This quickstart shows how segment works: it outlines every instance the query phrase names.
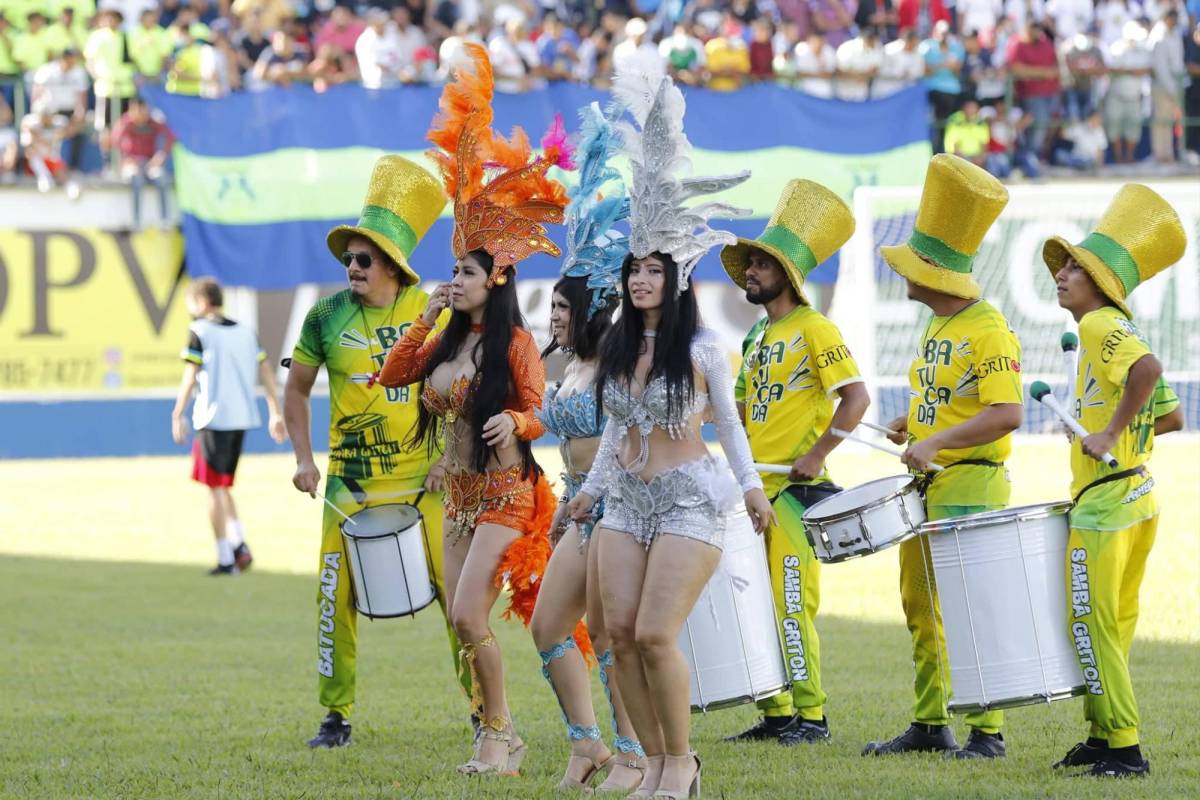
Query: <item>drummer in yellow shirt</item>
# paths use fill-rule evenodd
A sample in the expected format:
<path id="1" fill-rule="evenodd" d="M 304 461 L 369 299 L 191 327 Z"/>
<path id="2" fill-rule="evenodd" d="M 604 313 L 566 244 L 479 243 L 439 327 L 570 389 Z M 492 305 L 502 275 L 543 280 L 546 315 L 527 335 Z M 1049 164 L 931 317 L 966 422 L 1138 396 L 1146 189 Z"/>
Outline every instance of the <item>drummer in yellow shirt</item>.
<path id="1" fill-rule="evenodd" d="M 1011 450 L 1011 434 L 1023 420 L 1019 341 L 1000 312 L 981 297 L 981 291 L 971 274 L 974 259 L 986 232 L 1007 203 L 1007 190 L 987 172 L 954 155 L 937 155 L 930 162 L 913 233 L 905 245 L 881 248 L 882 256 L 897 273 L 907 279 L 909 298 L 928 306 L 934 314 L 923 335 L 918 356 L 910 368 L 910 401 L 907 415 L 890 422 L 894 442 L 910 444 L 902 459 L 911 469 L 926 473 L 926 517 L 935 520 L 999 509 L 1008 505 L 1011 486 L 1004 462 Z M 951 696 L 949 664 L 928 543 L 922 535 L 899 545 L 901 602 L 912 638 L 915 679 L 914 722 L 907 731 L 888 741 L 868 743 L 863 756 L 938 750 L 959 758 L 992 758 L 1005 756 L 1001 711 L 967 714 L 966 721 L 971 730 L 966 744 L 960 749 L 949 724 L 948 702 Z M 942 472 L 927 472 L 934 463 L 944 468 Z"/>
<path id="2" fill-rule="evenodd" d="M 1090 724 L 1089 738 L 1071 749 L 1055 768 L 1089 767 L 1092 775 L 1110 777 L 1141 777 L 1149 773 L 1149 761 L 1141 754 L 1138 734 L 1139 714 L 1132 687 L 1128 660 L 1138 613 L 1138 593 L 1157 528 L 1159 509 L 1147 467 L 1155 435 L 1183 426 L 1175 395 L 1161 379 L 1162 367 L 1134 322 L 1126 300 L 1136 286 L 1183 258 L 1187 237 L 1177 214 L 1163 198 L 1145 186 L 1130 183 L 1120 190 L 1093 233 L 1075 246 L 1056 236 L 1045 243 L 1042 257 L 1055 278 L 1059 305 L 1069 310 L 1079 326 L 1080 349 L 1074 415 L 1091 435 L 1071 442 L 1072 507 L 1066 576 L 1069 633 L 1075 645 L 1086 688 L 1085 717 Z M 1099 458 L 1107 451 L 1119 462 L 1111 468 Z"/>
<path id="3" fill-rule="evenodd" d="M 768 315 L 753 327 L 743 343 L 743 362 L 734 390 L 754 458 L 759 462 L 792 466 L 791 475 L 764 474 L 764 487 L 779 520 L 765 531 L 768 561 L 792 691 L 758 701 L 765 718 L 729 741 L 776 740 L 785 745 L 819 742 L 831 738 L 823 707 L 826 698 L 821 682 L 819 643 L 815 623 L 819 600 L 819 564 L 804 534 L 803 515 L 806 508 L 837 491 L 825 467 L 825 459 L 840 440 L 829 428 L 852 429 L 859 423 L 870 401 L 859 371 L 836 326 L 812 307 L 802 288 L 806 275 L 840 248 L 854 232 L 853 216 L 841 199 L 821 185 L 805 180 L 792 180 L 785 188 L 776 210 L 758 240 L 742 239 L 722 251 L 722 263 L 733 281 L 746 292 L 747 301 L 763 307 Z M 835 411 L 834 395 L 840 398 Z"/>

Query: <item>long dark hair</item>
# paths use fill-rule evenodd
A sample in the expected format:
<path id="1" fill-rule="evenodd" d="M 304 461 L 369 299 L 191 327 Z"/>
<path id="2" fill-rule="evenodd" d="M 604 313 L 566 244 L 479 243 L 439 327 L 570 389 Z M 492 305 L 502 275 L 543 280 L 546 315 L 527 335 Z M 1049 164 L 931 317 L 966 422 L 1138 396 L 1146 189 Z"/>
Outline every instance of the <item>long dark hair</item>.
<path id="1" fill-rule="evenodd" d="M 589 311 L 593 292 L 587 287 L 587 277 L 562 277 L 554 286 L 552 291 L 559 294 L 568 302 L 570 315 L 570 348 L 576 357 L 584 361 L 590 361 L 598 354 L 602 338 L 611 326 L 613 313 L 617 304 L 616 298 L 610 295 L 607 299 L 605 305 L 589 318 Z M 543 359 L 560 348 L 556 339 L 552 337 L 550 342 L 542 352 Z"/>
<path id="2" fill-rule="evenodd" d="M 671 255 L 651 253 L 665 264 L 663 303 L 652 363 L 646 378 L 647 386 L 654 377 L 661 376 L 666 381 L 668 413 L 672 414 L 688 405 L 694 396 L 694 369 L 691 357 L 691 345 L 699 326 L 699 310 L 692 282 L 688 281 L 686 290 L 676 296 L 678 268 Z M 605 384 L 611 380 L 632 382 L 643 339 L 644 326 L 641 312 L 633 306 L 628 286 L 633 258 L 631 253 L 625 258 L 621 273 L 622 295 L 620 316 L 601 343 L 596 379 L 597 420 L 602 417 L 602 401 Z"/>
<path id="3" fill-rule="evenodd" d="M 512 393 L 514 383 L 509 364 L 509 352 L 515 328 L 527 329 L 526 323 L 520 312 L 514 278 L 510 271 L 507 281 L 490 289 L 483 312 L 481 335 L 471 354 L 477 370 L 471 384 L 468 407 L 473 437 L 472 466 L 475 472 L 486 472 L 488 458 L 494 454 L 494 448 L 484 442 L 482 432 L 487 420 L 504 411 L 506 401 Z M 439 365 L 452 358 L 460 351 L 470 330 L 470 315 L 454 309 L 421 379 L 419 390 L 423 393 L 427 379 Z M 440 421 L 422 404 L 418 404 L 418 419 L 410 441 L 414 445 L 424 441 L 428 452 L 432 453 Z M 529 441 L 517 440 L 524 474 L 532 480 L 541 474 L 542 470 L 533 457 Z M 486 273 L 491 273 L 494 259 L 486 251 L 476 250 L 469 253 Z"/>

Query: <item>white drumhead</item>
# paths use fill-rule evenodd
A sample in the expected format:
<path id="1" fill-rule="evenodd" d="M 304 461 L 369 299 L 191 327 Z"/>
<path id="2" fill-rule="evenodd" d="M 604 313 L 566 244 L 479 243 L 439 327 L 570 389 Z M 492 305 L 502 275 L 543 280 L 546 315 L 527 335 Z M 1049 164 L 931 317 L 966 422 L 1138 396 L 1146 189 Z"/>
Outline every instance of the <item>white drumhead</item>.
<path id="1" fill-rule="evenodd" d="M 914 480 L 912 475 L 900 475 L 875 480 L 843 491 L 823 500 L 806 510 L 802 518 L 807 521 L 836 517 L 869 506 L 901 491 Z"/>
<path id="2" fill-rule="evenodd" d="M 354 524 L 343 523 L 342 527 L 345 534 L 352 538 L 370 538 L 400 532 L 412 527 L 420 521 L 420 513 L 414 506 L 407 504 L 388 504 L 362 509 L 349 517 Z"/>

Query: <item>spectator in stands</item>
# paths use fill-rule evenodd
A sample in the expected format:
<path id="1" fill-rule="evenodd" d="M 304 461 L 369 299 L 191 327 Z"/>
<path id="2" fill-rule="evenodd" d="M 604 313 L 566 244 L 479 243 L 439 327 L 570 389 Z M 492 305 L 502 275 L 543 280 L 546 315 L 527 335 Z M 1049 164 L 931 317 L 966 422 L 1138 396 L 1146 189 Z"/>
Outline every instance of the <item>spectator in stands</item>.
<path id="1" fill-rule="evenodd" d="M 14 112 L 4 96 L 0 93 L 0 185 L 12 184 L 16 178 L 15 174 L 18 152 L 18 136 L 14 123 Z"/>
<path id="2" fill-rule="evenodd" d="M 1007 71 L 1004 66 L 1003 53 L 983 45 L 983 35 L 970 35 L 963 39 L 965 54 L 962 72 L 963 98 L 972 97 L 983 106 L 990 106 L 1005 96 L 1007 91 Z"/>
<path id="3" fill-rule="evenodd" d="M 403 83 L 401 47 L 398 33 L 392 24 L 388 12 L 381 8 L 374 7 L 367 10 L 365 15 L 366 27 L 355 43 L 355 53 L 363 87 L 370 89 L 390 88 Z M 410 81 L 414 74 L 410 69 L 408 74 Z"/>
<path id="4" fill-rule="evenodd" d="M 1180 111 L 1180 101 L 1187 76 L 1183 56 L 1183 39 L 1178 27 L 1179 15 L 1175 8 L 1167 8 L 1156 24 L 1149 37 L 1152 68 L 1152 99 L 1151 144 L 1153 157 L 1157 163 L 1173 163 L 1175 159 L 1175 123 Z"/>
<path id="5" fill-rule="evenodd" d="M 1185 95 L 1185 115 L 1192 121 L 1185 129 L 1185 156 L 1192 165 L 1200 164 L 1200 20 L 1194 22 L 1191 34 L 1185 41 L 1185 64 L 1190 80 Z M 1196 14 L 1200 18 L 1200 9 Z"/>
<path id="6" fill-rule="evenodd" d="M 825 41 L 835 50 L 852 37 L 854 29 L 854 17 L 857 10 L 858 0 L 809 0 L 810 14 L 810 23 L 814 29 L 824 33 Z"/>
<path id="7" fill-rule="evenodd" d="M 992 107 L 981 109 L 980 116 L 989 122 L 990 135 L 986 168 L 992 174 L 1001 179 L 1009 177 L 1014 168 L 1020 169 L 1027 179 L 1037 178 L 1041 173 L 1039 161 L 1022 143 L 1025 133 L 1032 121 L 1031 117 L 1018 108 L 1009 109 L 1006 102 L 1001 100 Z"/>
<path id="8" fill-rule="evenodd" d="M 1114 44 L 1123 38 L 1123 30 L 1126 23 L 1140 17 L 1140 7 L 1136 0 L 1099 0 L 1094 13 L 1101 48 L 1106 51 Z"/>
<path id="9" fill-rule="evenodd" d="M 1103 110 L 1107 136 L 1113 146 L 1115 162 L 1123 164 L 1132 162 L 1136 146 L 1141 137 L 1145 118 L 1143 106 L 1147 78 L 1151 73 L 1151 60 L 1149 50 L 1145 47 L 1146 31 L 1139 21 L 1131 20 L 1126 22 L 1122 38 L 1113 44 L 1105 54 L 1106 66 L 1110 77 Z"/>
<path id="10" fill-rule="evenodd" d="M 914 29 L 920 39 L 925 40 L 932 36 L 934 26 L 940 22 L 950 23 L 951 16 L 942 0 L 897 0 L 896 6 L 899 29 Z"/>
<path id="11" fill-rule="evenodd" d="M 344 76 L 346 71 L 341 62 L 347 58 L 353 62 L 356 43 L 365 26 L 358 20 L 350 9 L 340 5 L 334 6 L 327 21 L 321 26 L 315 37 L 312 48 L 317 60 L 323 63 L 319 70 L 330 82 L 345 82 Z M 329 72 L 329 67 L 334 64 L 340 65 L 334 72 Z M 396 9 L 408 13 L 407 7 L 401 6 Z M 352 62 L 349 66 L 357 73 Z"/>
<path id="12" fill-rule="evenodd" d="M 78 19 L 74 7 L 67 5 L 62 5 L 58 11 L 58 19 L 48 25 L 48 32 L 51 42 L 52 52 L 57 55 L 67 49 L 74 49 L 81 52 L 86 42 L 88 31 L 87 21 Z"/>
<path id="13" fill-rule="evenodd" d="M 663 39 L 659 45 L 659 52 L 666 64 L 669 72 L 676 81 L 688 85 L 697 85 L 702 82 L 706 65 L 705 46 L 700 39 L 689 34 L 685 24 L 681 22 L 675 24 L 673 34 Z"/>
<path id="14" fill-rule="evenodd" d="M 863 29 L 860 35 L 845 42 L 836 51 L 837 73 L 835 87 L 836 96 L 840 99 L 850 101 L 865 101 L 869 99 L 871 82 L 877 77 L 882 65 L 884 54 L 877 30 L 871 26 Z"/>
<path id="15" fill-rule="evenodd" d="M 731 29 L 729 33 L 724 32 L 705 43 L 705 52 L 708 74 L 707 88 L 717 91 L 734 91 L 742 87 L 749 80 L 750 70 L 750 60 L 749 51 L 745 40 L 732 32 L 733 26 L 727 26 Z"/>
<path id="16" fill-rule="evenodd" d="M 12 85 L 4 82 L 4 78 L 14 78 L 20 75 L 21 71 L 17 62 L 14 57 L 14 47 L 13 42 L 17 34 L 5 13 L 0 10 L 0 96 L 10 108 L 14 101 L 15 90 Z"/>
<path id="17" fill-rule="evenodd" d="M 153 117 L 145 100 L 135 96 L 130 102 L 129 109 L 118 122 L 113 135 L 114 148 L 120 153 L 120 177 L 130 183 L 134 229 L 142 229 L 141 196 L 147 181 L 156 188 L 159 196 L 160 225 L 165 231 L 171 227 L 167 193 L 168 180 L 166 167 L 175 139 L 170 129 L 162 122 Z"/>
<path id="18" fill-rule="evenodd" d="M 161 83 L 164 77 L 167 60 L 175 48 L 174 34 L 158 24 L 158 13 L 156 9 L 146 9 L 141 12 L 137 25 L 126 33 L 130 57 L 135 69 L 135 82 L 140 85 L 155 84 Z"/>
<path id="19" fill-rule="evenodd" d="M 648 35 L 648 27 L 646 21 L 638 17 L 633 17 L 626 22 L 624 28 L 624 39 L 614 46 L 612 53 L 612 64 L 614 72 L 634 63 L 638 63 L 644 59 L 646 64 L 658 58 L 659 50 Z M 706 44 L 706 56 L 709 56 Z"/>
<path id="20" fill-rule="evenodd" d="M 836 72 L 836 50 L 826 42 L 822 33 L 813 27 L 805 41 L 797 44 L 794 50 L 793 66 L 798 88 L 811 96 L 823 98 L 832 98 L 834 94 L 833 79 Z"/>
<path id="21" fill-rule="evenodd" d="M 28 15 L 25 30 L 14 37 L 12 48 L 12 57 L 26 77 L 27 85 L 36 70 L 51 60 L 55 54 L 53 32 L 49 27 L 47 17 L 40 11 L 35 10 Z"/>
<path id="22" fill-rule="evenodd" d="M 354 56 L 343 52 L 338 46 L 332 43 L 326 43 L 318 46 L 315 57 L 306 67 L 306 72 L 316 92 L 321 94 L 331 86 L 358 81 L 360 76 Z"/>
<path id="23" fill-rule="evenodd" d="M 548 13 L 543 17 L 540 35 L 537 40 L 537 47 L 542 68 L 549 80 L 558 81 L 569 80 L 573 77 L 580 40 L 576 32 L 563 24 L 556 14 Z"/>
<path id="24" fill-rule="evenodd" d="M 1015 97 L 1020 106 L 1032 115 L 1033 121 L 1027 133 L 1029 147 L 1041 158 L 1052 121 L 1059 108 L 1061 85 L 1057 53 L 1049 27 L 1030 18 L 1021 35 L 1009 42 L 1006 60 L 1015 81 Z"/>
<path id="25" fill-rule="evenodd" d="M 764 16 L 755 19 L 751 26 L 751 40 L 749 44 L 750 78 L 755 81 L 769 81 L 774 79 L 774 66 L 775 50 L 773 41 L 774 37 L 774 30 L 770 19 Z"/>
<path id="26" fill-rule="evenodd" d="M 1086 33 L 1093 27 L 1095 18 L 1095 10 L 1093 0 L 1046 0 L 1044 11 L 1047 20 L 1052 21 L 1053 35 L 1061 42 L 1070 40 L 1077 35 Z"/>
<path id="27" fill-rule="evenodd" d="M 262 55 L 271 45 L 263 25 L 263 15 L 261 10 L 256 9 L 249 12 L 242 17 L 240 30 L 235 36 L 233 41 L 236 53 L 238 67 L 242 74 L 242 84 L 248 88 L 258 88 L 252 86 L 254 66 Z"/>
<path id="28" fill-rule="evenodd" d="M 1085 120 L 1075 121 L 1068 126 L 1065 136 L 1070 145 L 1070 150 L 1060 149 L 1055 152 L 1055 164 L 1083 171 L 1094 171 L 1099 164 L 1103 163 L 1108 146 L 1108 140 L 1104 130 L 1102 115 L 1096 111 Z"/>
<path id="29" fill-rule="evenodd" d="M 82 68 L 80 54 L 75 48 L 69 47 L 56 58 L 42 66 L 33 74 L 31 103 L 35 105 L 42 104 L 54 115 L 62 115 L 70 121 L 74 135 L 69 139 L 68 166 L 73 170 L 80 170 L 85 139 L 84 127 L 86 120 L 90 84 L 86 71 Z"/>
<path id="30" fill-rule="evenodd" d="M 527 25 L 523 16 L 514 15 L 509 17 L 501 29 L 493 34 L 488 43 L 488 52 L 492 63 L 496 90 L 500 92 L 517 93 L 543 87 L 544 81 L 541 77 L 540 59 L 535 44 L 529 39 Z"/>
<path id="31" fill-rule="evenodd" d="M 442 81 L 449 80 L 455 69 L 465 66 L 469 68 L 471 63 L 463 45 L 468 41 L 484 45 L 484 39 L 478 28 L 464 19 L 460 19 L 456 24 L 454 33 L 440 44 L 438 55 L 439 64 L 438 79 Z"/>
<path id="32" fill-rule="evenodd" d="M 303 82 L 308 77 L 305 70 L 308 60 L 308 52 L 298 44 L 293 36 L 285 30 L 278 30 L 271 35 L 271 45 L 260 57 L 255 66 L 254 76 L 259 82 L 286 87 L 297 81 Z"/>
<path id="33" fill-rule="evenodd" d="M 611 63 L 611 36 L 603 27 L 598 26 L 582 41 L 578 51 L 575 78 L 578 82 L 594 84 L 598 86 L 606 85 L 608 78 L 612 74 Z"/>
<path id="34" fill-rule="evenodd" d="M 990 138 L 989 124 L 979 116 L 979 104 L 973 99 L 966 99 L 960 110 L 950 115 L 947 121 L 944 140 L 945 152 L 959 156 L 983 168 L 986 163 Z"/>
<path id="35" fill-rule="evenodd" d="M 295 10 L 289 0 L 233 0 L 230 7 L 232 12 L 239 20 L 244 25 L 248 15 L 257 12 L 263 27 L 266 31 L 273 31 L 279 29 L 285 20 L 295 17 Z"/>
<path id="36" fill-rule="evenodd" d="M 855 22 L 858 28 L 874 27 L 880 34 L 881 41 L 889 42 L 897 38 L 898 29 L 897 25 L 898 15 L 896 11 L 894 0 L 859 0 L 857 10 L 855 14 Z"/>
<path id="37" fill-rule="evenodd" d="M 1096 91 L 1098 83 L 1106 73 L 1103 54 L 1094 34 L 1081 32 L 1076 34 L 1060 45 L 1061 60 L 1065 67 L 1063 92 L 1065 115 L 1068 120 L 1077 122 L 1089 118 L 1096 109 Z"/>
<path id="38" fill-rule="evenodd" d="M 962 36 L 964 41 L 981 33 L 994 31 L 999 19 L 1003 14 L 1003 0 L 956 0 L 957 29 Z"/>
<path id="39" fill-rule="evenodd" d="M 1045 0 L 1005 0 L 1005 16 L 1012 20 L 1017 31 L 1024 31 L 1029 24 L 1036 23 L 1041 23 L 1046 19 Z"/>
<path id="40" fill-rule="evenodd" d="M 122 11 L 109 7 L 100 9 L 96 17 L 96 27 L 89 36 L 83 53 L 87 69 L 93 81 L 92 91 L 95 97 L 94 123 L 99 135 L 99 146 L 104 160 L 107 164 L 110 149 L 111 128 L 124 111 L 135 90 L 133 79 L 134 67 L 130 61 L 125 35 L 121 29 L 123 21 Z"/>
<path id="41" fill-rule="evenodd" d="M 33 106 L 33 111 L 26 115 L 21 125 L 21 142 L 29 172 L 36 177 L 39 192 L 46 193 L 56 184 L 63 186 L 69 199 L 76 200 L 80 194 L 79 186 L 70 176 L 68 165 L 62 157 L 62 143 L 76 134 L 78 123 L 72 123 L 66 116 L 53 114 L 45 101 Z"/>
<path id="42" fill-rule="evenodd" d="M 240 91 L 243 85 L 238 53 L 232 41 L 232 26 L 229 18 L 218 18 L 210 28 L 210 43 L 213 49 L 216 96 L 222 96 L 235 91 Z"/>
<path id="43" fill-rule="evenodd" d="M 177 47 L 170 62 L 165 87 L 167 92 L 181 95 L 212 98 L 220 96 L 220 82 L 217 67 L 217 56 L 215 48 L 205 39 L 194 36 L 194 24 L 190 15 L 180 13 L 176 17 L 172 27 L 177 43 Z"/>
<path id="44" fill-rule="evenodd" d="M 926 84 L 930 104 L 934 118 L 932 141 L 934 153 L 944 152 L 944 127 L 949 116 L 957 110 L 962 89 L 960 73 L 966 50 L 953 34 L 948 21 L 939 21 L 934 25 L 931 37 L 921 43 L 920 50 L 926 66 Z"/>
<path id="45" fill-rule="evenodd" d="M 883 58 L 877 78 L 871 84 L 871 94 L 873 98 L 883 98 L 923 80 L 925 73 L 925 60 L 919 49 L 920 40 L 915 29 L 909 28 L 902 32 L 900 38 L 890 42 L 884 46 Z"/>

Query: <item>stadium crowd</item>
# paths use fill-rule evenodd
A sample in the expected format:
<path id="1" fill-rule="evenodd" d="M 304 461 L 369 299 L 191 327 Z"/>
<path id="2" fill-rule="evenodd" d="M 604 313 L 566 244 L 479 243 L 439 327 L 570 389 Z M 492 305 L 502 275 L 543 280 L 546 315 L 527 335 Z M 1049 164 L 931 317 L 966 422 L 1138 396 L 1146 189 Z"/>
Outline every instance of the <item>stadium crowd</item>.
<path id="1" fill-rule="evenodd" d="M 464 41 L 485 42 L 495 67 L 497 90 L 517 93 L 562 80 L 605 86 L 616 63 L 635 58 L 660 58 L 681 83 L 726 92 L 767 80 L 819 97 L 866 103 L 921 81 L 928 91 L 934 150 L 958 153 L 1004 178 L 1014 169 L 1035 178 L 1046 163 L 1087 171 L 1106 161 L 1130 163 L 1147 126 L 1154 161 L 1200 160 L 1200 0 L 367 0 L 0 0 L 0 182 L 15 180 L 19 153 L 43 190 L 58 182 L 77 192 L 69 176 L 81 168 L 84 145 L 94 136 L 105 168 L 132 180 L 160 181 L 172 138 L 169 130 L 133 98 L 146 85 L 162 85 L 170 92 L 207 97 L 304 83 L 319 93 L 337 84 L 357 82 L 370 89 L 443 81 L 462 58 Z"/>

